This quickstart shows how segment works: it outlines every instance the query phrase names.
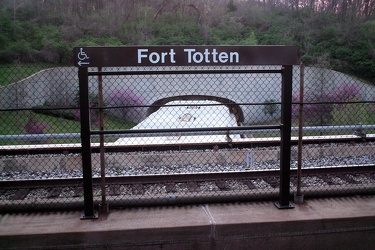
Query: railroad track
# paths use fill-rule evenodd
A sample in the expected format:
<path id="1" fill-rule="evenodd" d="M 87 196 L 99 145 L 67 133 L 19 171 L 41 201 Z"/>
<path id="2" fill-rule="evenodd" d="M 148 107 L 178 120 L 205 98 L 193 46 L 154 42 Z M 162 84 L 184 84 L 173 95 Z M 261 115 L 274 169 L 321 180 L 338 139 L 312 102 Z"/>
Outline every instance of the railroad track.
<path id="1" fill-rule="evenodd" d="M 106 177 L 106 198 L 110 205 L 119 207 L 126 206 L 181 204 L 205 202 L 224 202 L 272 199 L 277 199 L 279 188 L 279 170 L 264 170 L 262 171 L 228 172 L 212 173 L 173 174 L 126 176 Z M 0 211 L 11 211 L 37 209 L 74 209 L 82 207 L 83 196 L 82 179 L 78 178 L 56 179 L 0 181 Z M 353 166 L 322 168 L 311 168 L 303 170 L 303 176 L 301 185 L 303 193 L 307 196 L 319 196 L 361 194 L 375 194 L 375 165 Z M 94 198 L 97 204 L 101 202 L 101 179 L 96 177 L 93 181 Z M 296 170 L 291 170 L 291 193 L 295 192 L 297 184 Z"/>
<path id="2" fill-rule="evenodd" d="M 277 199 L 279 194 L 279 182 L 280 170 L 272 170 L 278 167 L 278 147 L 255 147 L 243 150 L 235 149 L 185 150 L 126 153 L 106 152 L 107 174 L 105 185 L 107 202 L 113 207 L 196 203 L 249 201 L 254 200 Z M 0 212 L 53 210 L 82 209 L 83 199 L 82 179 L 74 176 L 82 176 L 80 153 L 73 154 L 69 151 L 51 153 L 50 148 L 41 147 L 38 155 L 31 153 L 18 155 L 16 151 L 1 158 L 2 174 L 0 182 Z M 361 141 L 357 143 L 334 144 L 338 141 L 334 140 L 329 143 L 323 143 L 318 146 L 308 145 L 304 149 L 303 169 L 302 190 L 306 197 L 345 195 L 375 194 L 375 186 L 374 143 Z M 102 202 L 101 178 L 93 177 L 94 200 L 96 205 Z M 290 184 L 292 195 L 296 192 L 297 181 L 296 172 L 292 166 Z M 93 153 L 93 175 L 98 177 L 98 154 Z M 246 166 L 245 158 L 250 151 L 254 160 L 254 165 Z M 315 166 L 326 166 L 333 163 L 336 166 L 313 168 Z M 292 154 L 296 152 L 294 147 Z"/>

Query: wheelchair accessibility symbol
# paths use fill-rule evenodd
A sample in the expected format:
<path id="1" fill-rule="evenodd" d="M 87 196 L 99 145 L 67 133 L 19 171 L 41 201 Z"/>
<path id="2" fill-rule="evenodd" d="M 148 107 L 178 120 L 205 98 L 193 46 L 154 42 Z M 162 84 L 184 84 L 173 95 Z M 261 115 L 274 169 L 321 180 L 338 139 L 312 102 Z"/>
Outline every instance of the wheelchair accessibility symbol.
<path id="1" fill-rule="evenodd" d="M 90 63 L 88 62 L 84 62 L 84 60 L 88 60 L 89 58 L 87 54 L 85 54 L 87 53 L 83 51 L 83 48 L 80 48 L 80 50 L 77 56 L 79 60 L 78 65 L 80 66 L 84 65 L 88 65 Z"/>

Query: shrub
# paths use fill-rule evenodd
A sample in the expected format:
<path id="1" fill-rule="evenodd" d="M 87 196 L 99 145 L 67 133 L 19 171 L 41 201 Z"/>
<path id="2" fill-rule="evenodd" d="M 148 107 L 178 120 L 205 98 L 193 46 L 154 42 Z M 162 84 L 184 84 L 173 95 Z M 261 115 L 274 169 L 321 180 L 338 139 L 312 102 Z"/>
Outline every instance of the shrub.
<path id="1" fill-rule="evenodd" d="M 264 103 L 263 112 L 267 115 L 273 116 L 277 112 L 279 111 L 279 106 L 275 103 L 276 101 L 272 99 L 268 100 L 265 100 Z"/>
<path id="2" fill-rule="evenodd" d="M 346 102 L 350 101 L 354 99 L 360 99 L 361 95 L 358 85 L 351 83 L 349 83 L 344 84 L 339 87 L 334 91 L 333 96 L 334 101 L 341 102 Z"/>
<path id="3" fill-rule="evenodd" d="M 317 95 L 307 95 L 304 101 L 304 116 L 305 122 L 309 125 L 339 125 L 354 124 L 363 121 L 365 116 L 363 108 L 354 108 L 354 105 L 345 104 L 345 102 L 356 101 L 361 101 L 361 94 L 359 86 L 354 83 L 344 83 L 330 93 L 324 93 Z M 298 118 L 299 112 L 299 104 L 294 104 L 292 107 L 292 115 L 294 119 Z M 299 103 L 299 94 L 294 94 L 292 101 L 295 103 Z"/>
<path id="4" fill-rule="evenodd" d="M 300 102 L 300 97 L 299 93 L 295 93 L 294 95 L 293 93 L 292 100 L 292 117 L 293 119 L 297 119 L 299 114 L 299 104 L 295 104 Z"/>
<path id="5" fill-rule="evenodd" d="M 115 89 L 110 95 L 108 98 L 107 103 L 111 106 L 116 109 L 112 111 L 115 115 L 125 120 L 139 120 L 140 112 L 140 107 L 136 107 L 138 106 L 142 106 L 144 102 L 144 101 L 143 97 L 135 94 L 132 90 L 128 89 Z"/>
<path id="6" fill-rule="evenodd" d="M 95 109 L 91 109 L 95 106 L 92 104 L 90 104 L 90 121 L 92 125 L 100 126 L 99 125 L 99 116 Z M 75 121 L 80 121 L 80 110 L 78 109 L 76 109 L 74 114 L 73 116 Z"/>
<path id="7" fill-rule="evenodd" d="M 30 117 L 28 120 L 28 121 L 24 127 L 23 127 L 25 134 L 43 134 L 45 133 L 44 130 L 49 127 L 48 123 L 44 121 L 39 121 L 34 118 L 35 117 Z"/>
<path id="8" fill-rule="evenodd" d="M 331 122 L 332 118 L 333 104 L 332 102 L 333 98 L 331 94 L 324 94 L 319 95 L 314 95 L 305 97 L 303 102 L 304 102 L 303 110 L 305 123 L 309 125 L 327 125 Z M 292 104 L 292 115 L 293 119 L 297 119 L 299 115 L 299 103 L 300 101 L 299 94 L 295 94 L 292 98 L 292 102 L 297 104 Z"/>
<path id="9" fill-rule="evenodd" d="M 142 105 L 143 103 L 143 99 L 141 96 L 137 96 L 137 95 L 132 92 L 134 91 L 129 90 L 119 89 L 115 89 L 110 95 L 108 102 L 111 106 L 131 106 Z"/>

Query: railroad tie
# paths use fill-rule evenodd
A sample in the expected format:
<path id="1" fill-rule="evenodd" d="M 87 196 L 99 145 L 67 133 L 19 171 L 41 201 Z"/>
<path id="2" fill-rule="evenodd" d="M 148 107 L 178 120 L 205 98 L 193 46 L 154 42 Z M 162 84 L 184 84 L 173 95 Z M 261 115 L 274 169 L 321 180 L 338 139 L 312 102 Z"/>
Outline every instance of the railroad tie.
<path id="1" fill-rule="evenodd" d="M 73 197 L 79 197 L 83 196 L 83 187 L 79 186 L 75 187 L 74 188 L 74 192 Z"/>
<path id="2" fill-rule="evenodd" d="M 291 176 L 290 181 L 296 188 L 298 185 L 298 180 L 296 176 Z M 301 187 L 308 187 L 308 186 L 305 182 L 304 183 L 302 179 L 301 182 Z"/>
<path id="3" fill-rule="evenodd" d="M 142 184 L 133 184 L 132 187 L 132 193 L 135 195 L 141 195 L 145 194 L 145 190 Z"/>
<path id="4" fill-rule="evenodd" d="M 168 193 L 175 193 L 177 192 L 176 183 L 174 182 L 166 182 L 165 185 L 167 194 Z"/>
<path id="5" fill-rule="evenodd" d="M 340 178 L 347 182 L 347 183 L 352 184 L 360 184 L 361 182 L 357 180 L 354 179 L 353 176 L 352 176 L 348 174 L 342 174 L 344 175 L 340 175 Z"/>
<path id="6" fill-rule="evenodd" d="M 110 185 L 109 188 L 109 195 L 112 196 L 119 196 L 121 193 L 121 186 L 119 185 Z"/>
<path id="7" fill-rule="evenodd" d="M 25 199 L 28 194 L 29 194 L 30 190 L 31 189 L 20 189 L 18 190 L 17 190 L 13 196 L 8 199 L 11 200 L 21 200 Z"/>
<path id="8" fill-rule="evenodd" d="M 62 188 L 60 187 L 55 187 L 53 188 L 52 188 L 48 191 L 47 198 L 55 198 L 59 197 L 62 191 Z"/>
<path id="9" fill-rule="evenodd" d="M 331 176 L 327 174 L 324 174 L 318 177 L 320 178 L 329 185 L 333 185 L 337 184 L 333 181 Z"/>
<path id="10" fill-rule="evenodd" d="M 223 180 L 216 180 L 215 183 L 218 188 L 222 191 L 225 191 L 230 190 L 230 186 L 227 181 Z"/>
<path id="11" fill-rule="evenodd" d="M 257 189 L 257 188 L 254 184 L 250 179 L 246 179 L 242 181 L 249 189 Z"/>
<path id="12" fill-rule="evenodd" d="M 187 187 L 190 193 L 191 192 L 199 192 L 200 190 L 200 188 L 197 182 L 195 181 L 191 181 L 187 182 Z"/>
<path id="13" fill-rule="evenodd" d="M 263 180 L 267 183 L 273 188 L 278 188 L 279 186 L 279 179 L 274 177 L 263 177 Z"/>

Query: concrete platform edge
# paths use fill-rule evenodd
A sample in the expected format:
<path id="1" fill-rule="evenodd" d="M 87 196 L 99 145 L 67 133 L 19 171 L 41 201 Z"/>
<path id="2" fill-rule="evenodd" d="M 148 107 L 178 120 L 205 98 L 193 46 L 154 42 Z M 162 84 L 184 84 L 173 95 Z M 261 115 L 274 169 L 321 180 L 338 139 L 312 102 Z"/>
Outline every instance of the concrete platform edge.
<path id="1" fill-rule="evenodd" d="M 106 249 L 271 249 L 372 249 L 375 245 L 375 196 L 311 200 L 290 210 L 278 210 L 269 202 L 230 204 L 216 204 L 179 207 L 126 209 L 111 212 L 108 216 L 102 216 L 97 220 L 80 222 L 78 212 L 35 215 L 5 215 L 0 220 L 0 249 L 79 249 L 83 248 Z M 44 228 L 49 224 L 51 228 Z"/>

